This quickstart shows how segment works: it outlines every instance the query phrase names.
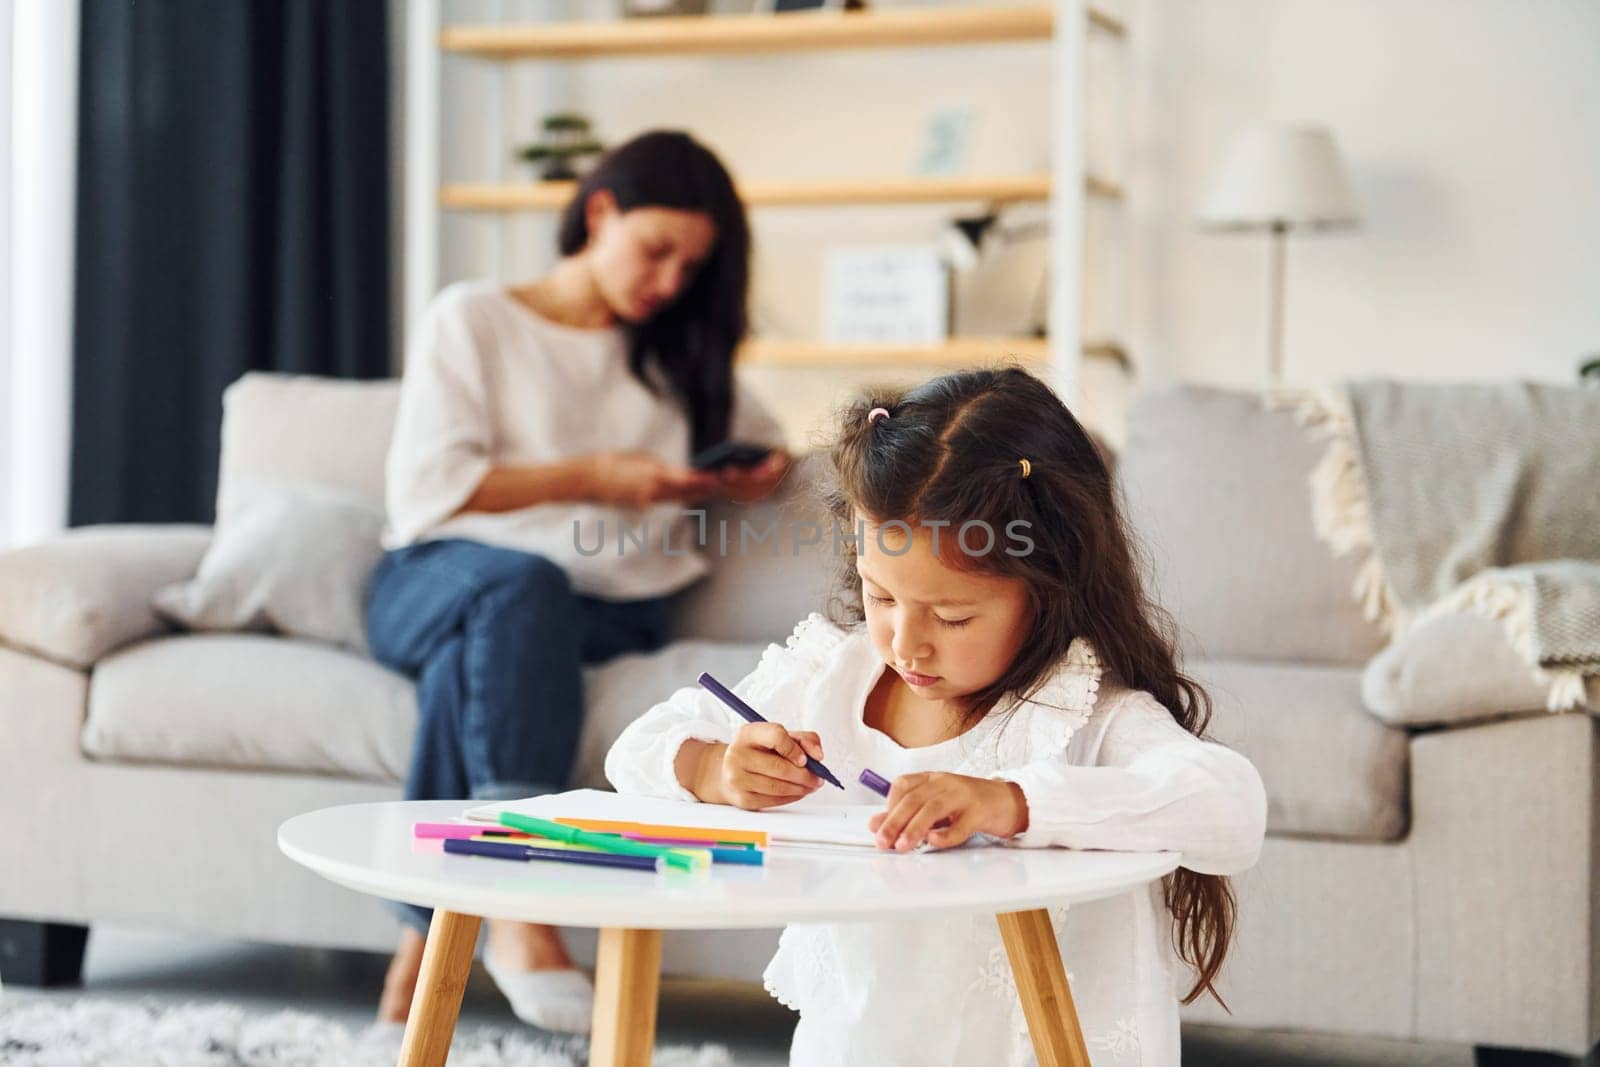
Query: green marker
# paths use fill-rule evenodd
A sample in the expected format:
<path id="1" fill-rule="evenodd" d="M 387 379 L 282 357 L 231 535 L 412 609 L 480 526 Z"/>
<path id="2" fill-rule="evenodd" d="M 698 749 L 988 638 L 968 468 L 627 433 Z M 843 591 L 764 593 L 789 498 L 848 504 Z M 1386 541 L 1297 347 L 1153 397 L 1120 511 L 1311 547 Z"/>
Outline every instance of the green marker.
<path id="1" fill-rule="evenodd" d="M 583 845 L 614 854 L 655 857 L 662 857 L 669 867 L 689 871 L 709 865 L 711 856 L 703 850 L 692 850 L 646 844 L 607 834 L 583 830 L 544 819 L 502 811 L 498 816 L 499 824 L 533 835 L 566 843 Z"/>

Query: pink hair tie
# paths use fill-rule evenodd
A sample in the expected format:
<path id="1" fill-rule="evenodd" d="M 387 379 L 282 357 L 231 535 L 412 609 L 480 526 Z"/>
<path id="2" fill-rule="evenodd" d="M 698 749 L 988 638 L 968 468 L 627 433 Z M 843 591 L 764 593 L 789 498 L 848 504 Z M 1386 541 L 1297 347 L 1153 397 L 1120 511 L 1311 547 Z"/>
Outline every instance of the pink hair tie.
<path id="1" fill-rule="evenodd" d="M 885 418 L 890 417 L 890 413 L 886 408 L 880 407 L 875 407 L 869 413 L 868 418 L 869 424 L 873 424 L 877 422 L 880 417 Z"/>

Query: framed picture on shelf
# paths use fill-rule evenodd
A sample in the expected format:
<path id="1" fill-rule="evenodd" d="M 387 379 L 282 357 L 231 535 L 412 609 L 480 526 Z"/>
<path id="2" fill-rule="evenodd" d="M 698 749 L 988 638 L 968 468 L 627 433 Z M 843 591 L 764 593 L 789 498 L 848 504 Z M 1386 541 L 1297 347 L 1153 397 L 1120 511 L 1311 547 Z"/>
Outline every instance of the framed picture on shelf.
<path id="1" fill-rule="evenodd" d="M 929 116 L 924 127 L 923 146 L 916 168 L 916 174 L 927 176 L 962 174 L 966 169 L 974 117 L 969 107 L 951 107 L 939 110 Z"/>
<path id="2" fill-rule="evenodd" d="M 938 248 L 932 245 L 846 246 L 829 250 L 824 260 L 822 331 L 826 341 L 838 344 L 931 344 L 944 340 L 949 334 L 949 292 L 946 267 Z"/>

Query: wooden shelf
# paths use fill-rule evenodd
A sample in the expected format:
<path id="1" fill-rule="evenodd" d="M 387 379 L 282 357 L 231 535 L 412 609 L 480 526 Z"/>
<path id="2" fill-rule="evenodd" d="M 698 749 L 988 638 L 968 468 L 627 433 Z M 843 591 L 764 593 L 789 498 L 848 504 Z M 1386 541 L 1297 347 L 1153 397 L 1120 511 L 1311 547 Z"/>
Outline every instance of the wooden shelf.
<path id="1" fill-rule="evenodd" d="M 931 344 L 837 344 L 813 340 L 751 339 L 741 348 L 738 359 L 748 365 L 817 367 L 849 365 L 880 366 L 904 365 L 954 367 L 986 364 L 1012 358 L 1027 363 L 1044 363 L 1048 358 L 1048 340 L 1031 337 L 968 338 L 964 337 Z"/>
<path id="2" fill-rule="evenodd" d="M 751 54 L 854 48 L 937 46 L 1049 40 L 1054 32 L 1054 7 L 1049 2 L 989 8 L 797 13 L 778 15 L 683 16 L 545 23 L 516 26 L 454 26 L 440 31 L 440 44 L 443 50 L 494 59 L 576 59 L 611 56 Z M 1126 28 L 1117 17 L 1090 8 L 1089 23 L 1094 28 L 1122 36 Z"/>
<path id="3" fill-rule="evenodd" d="M 1012 177 L 971 177 L 886 179 L 843 181 L 776 181 L 743 183 L 740 187 L 741 196 L 750 207 L 782 207 L 937 203 L 967 201 L 1002 203 L 1049 200 L 1051 183 L 1048 175 L 1028 175 Z M 446 209 L 474 211 L 551 211 L 563 209 L 576 189 L 573 182 L 531 182 L 503 184 L 449 184 L 440 188 L 439 203 Z M 1093 197 L 1120 198 L 1123 190 L 1116 183 L 1089 176 L 1085 181 L 1086 192 Z"/>
<path id="4" fill-rule="evenodd" d="M 738 359 L 746 365 L 807 367 L 856 365 L 865 366 L 924 366 L 959 367 L 988 364 L 1013 359 L 1025 364 L 1044 364 L 1049 358 L 1049 339 L 1034 337 L 962 337 L 925 345 L 839 344 L 810 340 L 751 339 L 741 348 Z M 1125 349 L 1114 341 L 1084 342 L 1082 349 L 1084 357 L 1110 359 L 1130 371 L 1131 365 Z"/>
<path id="5" fill-rule="evenodd" d="M 1017 2 L 1005 6 L 759 15 L 694 16 L 444 27 L 437 37 L 442 51 L 495 60 L 574 60 L 609 57 L 757 55 L 806 51 L 1051 42 L 1056 34 L 1055 2 Z M 1053 191 L 1049 174 L 1002 177 L 894 178 L 859 180 L 741 182 L 740 194 L 750 207 L 864 206 L 980 202 L 995 204 L 1048 201 Z M 815 340 L 750 339 L 739 349 L 744 364 L 812 368 L 853 366 L 954 368 L 1013 360 L 1038 367 L 1049 363 L 1049 339 L 1026 337 L 962 337 L 925 345 L 833 344 Z M 474 212 L 558 211 L 570 201 L 576 183 L 531 181 L 518 183 L 449 183 L 438 188 L 437 201 L 443 209 Z M 1118 343 L 1103 340 L 1082 342 L 1083 358 L 1112 360 L 1129 370 L 1128 354 Z M 1121 37 L 1128 32 L 1123 21 L 1091 4 L 1086 13 L 1088 29 Z M 1124 190 L 1114 181 L 1085 174 L 1087 196 L 1120 200 Z"/>

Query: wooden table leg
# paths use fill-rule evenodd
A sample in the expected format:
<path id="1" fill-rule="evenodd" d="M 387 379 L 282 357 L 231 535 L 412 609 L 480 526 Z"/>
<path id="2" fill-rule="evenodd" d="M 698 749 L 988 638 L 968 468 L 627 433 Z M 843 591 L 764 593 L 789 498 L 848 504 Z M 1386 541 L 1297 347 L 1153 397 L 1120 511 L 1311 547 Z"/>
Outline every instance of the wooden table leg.
<path id="1" fill-rule="evenodd" d="M 448 1054 L 473 959 L 481 920 L 477 917 L 434 909 L 421 963 L 420 974 L 409 1012 L 399 1058 L 399 1067 L 444 1067 Z"/>
<path id="2" fill-rule="evenodd" d="M 998 914 L 997 919 L 1028 1024 L 1030 1036 L 1040 1067 L 1089 1067 L 1090 1062 L 1049 915 L 1043 908 L 1028 911 Z"/>
<path id="3" fill-rule="evenodd" d="M 661 931 L 608 928 L 600 930 L 595 975 L 595 1004 L 591 1036 L 590 1067 L 650 1067 L 655 1037 L 662 939 Z"/>

